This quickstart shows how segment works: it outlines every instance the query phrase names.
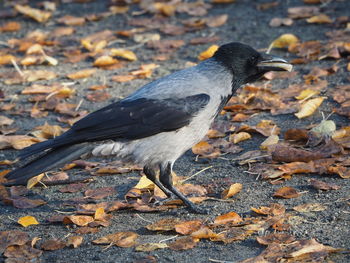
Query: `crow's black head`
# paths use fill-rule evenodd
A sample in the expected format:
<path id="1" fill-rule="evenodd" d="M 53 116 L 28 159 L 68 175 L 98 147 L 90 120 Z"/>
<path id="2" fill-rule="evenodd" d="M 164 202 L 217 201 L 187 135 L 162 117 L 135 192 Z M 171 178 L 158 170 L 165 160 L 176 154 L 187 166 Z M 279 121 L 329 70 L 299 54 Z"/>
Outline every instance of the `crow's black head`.
<path id="1" fill-rule="evenodd" d="M 272 56 L 268 54 L 264 54 L 260 53 L 249 46 L 241 43 L 234 42 L 220 46 L 214 55 L 214 59 L 221 63 L 228 69 L 233 73 L 233 78 L 241 84 L 252 82 L 258 79 L 268 71 L 291 71 L 292 65 L 286 61 L 280 58 Z"/>

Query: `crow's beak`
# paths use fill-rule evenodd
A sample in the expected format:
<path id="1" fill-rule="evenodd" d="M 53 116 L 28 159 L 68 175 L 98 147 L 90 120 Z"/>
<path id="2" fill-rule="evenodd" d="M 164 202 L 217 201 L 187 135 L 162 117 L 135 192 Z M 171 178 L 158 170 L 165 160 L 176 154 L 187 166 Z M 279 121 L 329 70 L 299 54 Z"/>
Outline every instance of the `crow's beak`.
<path id="1" fill-rule="evenodd" d="M 272 56 L 269 54 L 262 54 L 262 60 L 257 64 L 258 68 L 262 70 L 263 71 L 287 71 L 291 72 L 293 67 L 292 64 L 288 63 L 287 61 L 283 59 L 278 57 Z"/>

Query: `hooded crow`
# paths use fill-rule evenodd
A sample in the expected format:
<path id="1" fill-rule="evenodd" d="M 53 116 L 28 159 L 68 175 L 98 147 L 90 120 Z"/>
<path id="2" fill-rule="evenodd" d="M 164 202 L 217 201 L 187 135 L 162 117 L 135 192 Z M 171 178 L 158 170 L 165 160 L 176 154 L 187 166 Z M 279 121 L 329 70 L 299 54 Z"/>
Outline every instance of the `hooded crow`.
<path id="1" fill-rule="evenodd" d="M 192 67 L 178 71 L 147 84 L 126 98 L 91 113 L 77 122 L 67 131 L 60 136 L 25 148 L 18 154 L 21 160 L 28 159 L 26 164 L 8 173 L 5 177 L 13 184 L 25 184 L 30 178 L 39 174 L 59 167 L 88 153 L 94 156 L 115 156 L 116 158 L 142 165 L 145 175 L 159 187 L 169 197 L 173 194 L 183 201 L 188 208 L 196 213 L 202 211 L 173 186 L 171 173 L 174 162 L 186 151 L 201 140 L 206 134 L 215 118 L 237 89 L 243 84 L 257 80 L 268 71 L 291 71 L 292 65 L 283 59 L 260 53 L 245 44 L 233 42 L 221 46 L 212 57 Z"/>

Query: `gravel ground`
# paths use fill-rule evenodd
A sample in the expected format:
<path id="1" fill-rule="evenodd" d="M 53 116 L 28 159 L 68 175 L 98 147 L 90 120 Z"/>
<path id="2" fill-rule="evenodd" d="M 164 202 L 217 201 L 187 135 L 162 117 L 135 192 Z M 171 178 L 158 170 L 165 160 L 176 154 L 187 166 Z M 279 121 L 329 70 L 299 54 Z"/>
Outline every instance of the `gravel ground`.
<path id="1" fill-rule="evenodd" d="M 276 199 L 271 196 L 282 185 L 273 185 L 245 172 L 249 167 L 235 165 L 231 160 L 235 155 L 224 156 L 228 159 L 197 160 L 190 150 L 176 162 L 174 169 L 178 175 L 188 176 L 208 166 L 213 167 L 192 178 L 189 183 L 207 186 L 212 185 L 217 196 L 231 183 L 237 182 L 243 184 L 243 190 L 230 202 L 207 201 L 200 205 L 211 210 L 209 215 L 199 215 L 189 214 L 185 207 L 164 212 L 146 213 L 140 214 L 131 210 L 114 212 L 111 226 L 102 229 L 98 233 L 85 235 L 83 245 L 75 249 L 66 248 L 61 250 L 42 253 L 41 262 L 134 262 L 138 259 L 153 256 L 160 262 L 208 262 L 209 258 L 236 262 L 258 255 L 265 247 L 258 244 L 253 236 L 243 241 L 226 244 L 202 241 L 195 248 L 184 251 L 176 251 L 165 249 L 149 252 L 135 252 L 133 248 L 120 248 L 114 246 L 104 250 L 100 246 L 92 245 L 90 241 L 107 234 L 119 231 L 134 231 L 141 235 L 140 242 L 158 242 L 174 235 L 166 233 L 154 234 L 143 228 L 149 223 L 168 217 L 176 217 L 182 219 L 191 219 L 196 218 L 212 220 L 219 214 L 234 211 L 241 215 L 250 215 L 250 207 L 258 207 L 275 202 L 282 204 L 288 209 L 300 204 L 314 202 L 325 204 L 329 207 L 325 211 L 303 214 L 304 221 L 294 227 L 291 231 L 298 239 L 316 238 L 321 243 L 335 247 L 348 248 L 350 243 L 349 226 L 350 215 L 348 202 L 350 182 L 335 175 L 296 175 L 282 186 L 291 186 L 304 193 L 300 198 L 286 199 Z M 275 38 L 284 33 L 292 33 L 298 36 L 302 41 L 326 39 L 325 33 L 333 29 L 331 25 L 320 25 L 308 24 L 303 20 L 298 20 L 290 27 L 269 27 L 269 21 L 274 17 L 287 17 L 287 7 L 304 5 L 300 0 L 279 1 L 279 6 L 263 11 L 258 11 L 256 5 L 265 1 L 238 0 L 232 5 L 216 5 L 209 10 L 209 15 L 229 14 L 228 22 L 222 27 L 190 32 L 180 37 L 187 43 L 195 37 L 215 34 L 220 37 L 219 43 L 238 41 L 249 44 L 258 49 L 266 48 Z M 141 79 L 121 84 L 110 81 L 111 75 L 122 74 L 136 68 L 141 64 L 153 62 L 155 51 L 144 47 L 139 47 L 134 49 L 140 61 L 126 64 L 126 67 L 112 71 L 99 70 L 99 74 L 75 84 L 77 95 L 67 101 L 71 103 L 77 103 L 83 98 L 91 85 L 100 84 L 106 80 L 111 87 L 108 91 L 114 99 L 95 104 L 85 100 L 80 108 L 92 111 L 130 93 L 151 80 Z M 46 188 L 34 188 L 28 197 L 39 197 L 47 201 L 46 205 L 31 209 L 18 209 L 0 204 L 0 231 L 7 230 L 20 229 L 15 220 L 24 215 L 34 215 L 41 223 L 58 209 L 65 199 L 81 196 L 83 194 L 64 194 L 57 191 L 62 186 L 53 186 Z M 183 45 L 169 61 L 157 62 L 160 66 L 152 75 L 151 81 L 181 68 L 184 68 L 187 61 L 197 62 L 196 56 L 210 45 Z M 262 119 L 272 119 L 281 128 L 282 132 L 295 127 L 303 127 L 320 122 L 323 118 L 319 112 L 308 118 L 300 120 L 291 114 L 273 116 L 268 113 L 261 113 L 250 119 L 247 124 L 256 124 Z M 127 23 L 128 15 L 115 15 L 97 22 L 90 22 L 76 29 L 75 37 L 80 37 L 106 29 L 115 31 L 132 29 Z M 130 173 L 125 175 L 107 176 L 99 177 L 89 185 L 93 188 L 114 186 L 118 194 L 116 198 L 122 200 L 124 194 L 138 181 L 138 173 Z M 102 1 L 81 4 L 73 3 L 61 4 L 55 13 L 54 19 L 67 14 L 77 16 L 107 11 L 107 5 Z M 43 224 L 23 230 L 33 237 L 40 237 L 44 240 L 51 238 L 60 239 L 73 231 L 61 224 Z M 50 31 L 57 27 L 56 23 L 39 24 L 20 15 L 12 19 L 21 23 L 22 28 L 19 32 L 0 34 L 0 41 L 6 41 L 11 38 L 19 38 L 36 29 Z M 26 115 L 10 115 L 18 128 L 17 134 L 24 134 L 47 121 L 51 124 L 55 124 L 58 115 L 51 112 L 47 117 L 34 119 Z M 317 65 L 323 67 L 332 66 L 334 61 L 323 60 L 304 65 L 298 65 L 294 68 L 301 73 L 294 79 L 276 80 L 271 83 L 280 88 L 287 88 L 290 83 L 303 83 L 302 74 L 308 73 L 311 68 Z M 324 12 L 334 18 L 349 15 L 350 1 L 331 1 L 324 8 Z M 76 64 L 61 63 L 53 69 L 60 77 L 54 81 L 67 81 L 64 76 L 70 72 L 91 66 L 91 61 L 83 61 Z M 8 96 L 17 95 L 17 102 L 29 109 L 34 105 L 27 101 L 28 96 L 18 94 L 24 85 L 14 85 L 10 86 L 0 83 L 0 88 Z M 319 179 L 342 186 L 341 190 L 322 192 L 311 188 L 309 182 L 311 178 Z M 349 83 L 349 73 L 344 69 L 327 78 L 329 83 L 327 93 L 337 85 Z M 264 138 L 255 134 L 252 139 L 240 144 L 244 151 L 256 150 Z M 339 127 L 349 125 L 349 119 L 335 114 L 330 117 Z M 350 256 L 346 254 L 335 254 L 330 257 L 331 262 L 350 262 Z M 15 150 L 2 150 L 0 156 L 5 159 L 14 159 L 16 154 Z M 319 109 L 327 115 L 335 104 L 330 99 Z M 283 51 L 273 51 L 276 54 L 291 60 L 291 54 Z M 121 44 L 116 44 L 127 48 L 136 44 L 131 41 Z M 80 172 L 76 170 L 70 170 L 69 175 Z M 7 2 L 0 2 L 0 11 Z M 173 20 L 186 17 L 178 14 Z M 0 67 L 0 73 L 10 68 Z M 180 38 L 167 36 L 170 40 Z M 344 68 L 344 61 L 338 64 Z M 32 67 L 38 69 L 46 66 Z M 6 18 L 0 24 L 7 22 Z"/>

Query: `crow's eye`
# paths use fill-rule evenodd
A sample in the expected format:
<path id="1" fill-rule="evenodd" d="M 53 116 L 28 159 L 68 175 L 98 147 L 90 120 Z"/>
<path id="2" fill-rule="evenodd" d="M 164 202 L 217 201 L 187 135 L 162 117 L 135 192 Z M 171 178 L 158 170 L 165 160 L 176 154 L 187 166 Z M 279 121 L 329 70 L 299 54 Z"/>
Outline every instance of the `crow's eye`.
<path id="1" fill-rule="evenodd" d="M 258 58 L 255 56 L 253 56 L 249 58 L 249 63 L 250 65 L 254 65 L 258 63 L 257 62 Z"/>

